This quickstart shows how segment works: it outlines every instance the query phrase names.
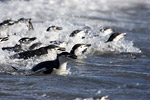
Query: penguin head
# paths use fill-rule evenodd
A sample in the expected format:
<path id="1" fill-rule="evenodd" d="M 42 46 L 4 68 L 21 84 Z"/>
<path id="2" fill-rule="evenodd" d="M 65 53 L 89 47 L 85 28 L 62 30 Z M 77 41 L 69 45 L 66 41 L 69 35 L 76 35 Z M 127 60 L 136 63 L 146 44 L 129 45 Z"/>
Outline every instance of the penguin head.
<path id="1" fill-rule="evenodd" d="M 36 37 L 31 38 L 25 37 L 23 38 L 21 38 L 18 42 L 21 44 L 28 44 L 37 39 Z"/>
<path id="2" fill-rule="evenodd" d="M 31 18 L 22 18 L 18 19 L 18 22 L 26 23 L 31 21 Z"/>
<path id="3" fill-rule="evenodd" d="M 65 49 L 65 48 L 57 46 L 58 45 L 48 45 L 46 48 L 47 50 L 54 51 L 58 54 L 66 50 Z"/>
<path id="4" fill-rule="evenodd" d="M 72 54 L 77 55 L 75 56 L 81 55 L 86 52 L 87 48 L 91 46 L 91 44 L 76 44 L 76 46 L 75 44 L 70 52 Z"/>
<path id="5" fill-rule="evenodd" d="M 17 21 L 9 19 L 6 20 L 5 20 L 1 23 L 0 24 L 0 25 L 9 26 L 14 24 L 18 22 Z"/>
<path id="6" fill-rule="evenodd" d="M 55 26 L 52 26 L 48 27 L 46 31 L 56 31 L 64 29 L 61 27 Z"/>
<path id="7" fill-rule="evenodd" d="M 119 40 L 128 34 L 124 33 L 114 33 L 112 34 L 111 34 L 107 41 L 104 43 L 115 41 L 115 42 Z"/>
<path id="8" fill-rule="evenodd" d="M 83 39 L 85 38 L 85 34 L 89 33 L 87 32 L 89 31 L 80 30 L 76 30 L 72 32 L 69 37 L 77 37 Z"/>
<path id="9" fill-rule="evenodd" d="M 128 34 L 124 33 L 116 33 L 116 37 L 114 37 L 113 41 L 117 41 L 121 39 Z"/>
<path id="10" fill-rule="evenodd" d="M 67 52 L 63 52 L 57 55 L 57 56 L 60 62 L 66 62 L 72 59 L 77 59 L 77 56 L 73 54 Z"/>
<path id="11" fill-rule="evenodd" d="M 102 28 L 104 29 L 100 29 L 100 32 L 104 33 L 101 35 L 106 36 L 114 32 L 114 29 L 108 28 Z"/>
<path id="12" fill-rule="evenodd" d="M 34 28 L 31 21 L 31 18 L 20 18 L 20 20 L 19 18 L 17 22 L 24 23 L 26 24 L 29 30 L 34 30 Z"/>

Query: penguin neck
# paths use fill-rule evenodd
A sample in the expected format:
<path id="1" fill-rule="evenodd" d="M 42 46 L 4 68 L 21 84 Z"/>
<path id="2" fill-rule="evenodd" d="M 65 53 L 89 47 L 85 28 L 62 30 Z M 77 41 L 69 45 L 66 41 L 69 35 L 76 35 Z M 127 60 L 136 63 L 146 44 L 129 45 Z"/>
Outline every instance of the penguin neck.
<path id="1" fill-rule="evenodd" d="M 124 36 L 122 34 L 117 36 L 113 39 L 113 41 L 117 41 L 123 38 Z"/>
<path id="2" fill-rule="evenodd" d="M 62 71 L 66 71 L 67 68 L 66 68 L 68 61 L 61 59 L 58 58 L 59 64 L 59 68 L 58 69 Z"/>
<path id="3" fill-rule="evenodd" d="M 84 50 L 74 49 L 76 50 L 71 50 L 71 52 L 70 53 L 76 56 L 82 55 L 82 54 Z"/>
<path id="4" fill-rule="evenodd" d="M 70 52 L 70 53 L 75 55 L 75 50 L 72 49 Z"/>
<path id="5" fill-rule="evenodd" d="M 64 63 L 60 63 L 59 68 L 59 70 L 66 71 L 66 67 L 68 62 L 62 62 Z"/>

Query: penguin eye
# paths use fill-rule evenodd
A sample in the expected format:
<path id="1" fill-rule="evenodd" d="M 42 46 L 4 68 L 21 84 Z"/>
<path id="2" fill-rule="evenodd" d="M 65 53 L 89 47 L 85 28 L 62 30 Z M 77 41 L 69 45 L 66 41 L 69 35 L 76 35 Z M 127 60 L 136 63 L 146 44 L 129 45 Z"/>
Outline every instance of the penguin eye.
<path id="1" fill-rule="evenodd" d="M 84 46 L 81 46 L 82 49 Z"/>

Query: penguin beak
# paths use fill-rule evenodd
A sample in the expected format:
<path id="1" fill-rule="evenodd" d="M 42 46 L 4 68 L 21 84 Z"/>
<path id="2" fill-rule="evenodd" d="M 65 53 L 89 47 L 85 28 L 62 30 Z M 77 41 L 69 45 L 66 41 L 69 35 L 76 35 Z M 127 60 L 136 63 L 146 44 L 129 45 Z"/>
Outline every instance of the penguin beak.
<path id="1" fill-rule="evenodd" d="M 37 39 L 38 38 L 34 37 L 29 40 L 33 41 Z"/>
<path id="2" fill-rule="evenodd" d="M 56 30 L 62 30 L 64 28 L 60 27 L 56 27 Z"/>
<path id="3" fill-rule="evenodd" d="M 124 37 L 125 35 L 126 37 L 127 33 L 122 33 Z"/>
<path id="4" fill-rule="evenodd" d="M 67 49 L 60 47 L 56 50 L 64 51 Z"/>
<path id="5" fill-rule="evenodd" d="M 90 47 L 92 45 L 90 44 L 86 44 L 87 47 Z"/>

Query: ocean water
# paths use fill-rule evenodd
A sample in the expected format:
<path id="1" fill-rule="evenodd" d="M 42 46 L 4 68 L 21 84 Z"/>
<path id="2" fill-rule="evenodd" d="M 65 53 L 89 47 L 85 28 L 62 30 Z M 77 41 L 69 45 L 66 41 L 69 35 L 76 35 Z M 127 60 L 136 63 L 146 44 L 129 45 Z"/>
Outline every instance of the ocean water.
<path id="1" fill-rule="evenodd" d="M 150 96 L 150 46 L 150 1 L 148 0 L 15 0 L 0 0 L 0 22 L 7 19 L 17 20 L 22 17 L 27 18 L 32 18 L 34 29 L 29 31 L 25 25 L 14 25 L 5 30 L 1 30 L 1 37 L 6 37 L 9 33 L 9 40 L 5 42 L 0 43 L 0 92 L 0 100 L 101 100 L 102 97 L 107 96 L 109 100 L 149 100 Z M 69 52 L 74 44 L 79 43 L 88 43 L 92 45 L 86 52 L 86 58 L 74 61 L 70 61 L 67 66 L 69 72 L 66 76 L 58 75 L 48 75 L 26 76 L 25 74 L 16 72 L 10 67 L 13 66 L 21 70 L 28 70 L 41 61 L 51 60 L 55 58 L 53 54 L 49 54 L 39 58 L 37 57 L 26 60 L 20 59 L 10 59 L 10 57 L 16 53 L 1 50 L 2 47 L 13 46 L 18 43 L 18 40 L 23 37 L 37 37 L 36 42 L 42 42 L 43 45 L 48 45 L 50 41 L 59 40 L 68 42 L 68 45 L 64 48 Z M 127 36 L 117 42 L 105 43 L 109 36 L 104 36 L 99 30 L 106 27 L 111 28 L 118 32 L 127 33 Z M 68 38 L 71 32 L 78 29 L 87 30 L 89 31 L 85 39 L 75 38 Z M 63 30 L 55 32 L 46 32 L 47 28 L 52 25 L 61 26 Z"/>

